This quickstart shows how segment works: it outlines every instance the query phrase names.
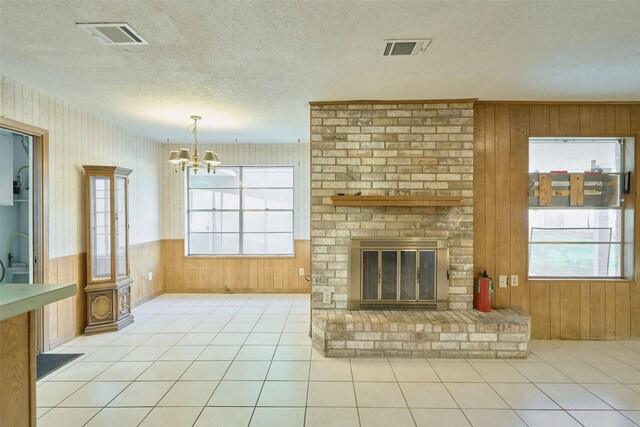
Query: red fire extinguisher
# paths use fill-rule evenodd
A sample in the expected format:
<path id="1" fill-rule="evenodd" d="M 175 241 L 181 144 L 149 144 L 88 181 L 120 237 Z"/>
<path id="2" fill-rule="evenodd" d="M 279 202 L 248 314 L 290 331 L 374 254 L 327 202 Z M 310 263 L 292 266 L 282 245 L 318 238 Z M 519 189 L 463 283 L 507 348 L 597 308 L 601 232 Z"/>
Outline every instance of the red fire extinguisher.
<path id="1" fill-rule="evenodd" d="M 474 293 L 475 307 L 478 311 L 485 312 L 491 312 L 491 305 L 493 289 L 493 282 L 492 278 L 487 275 L 486 269 L 478 280 L 476 287 L 474 289 Z"/>

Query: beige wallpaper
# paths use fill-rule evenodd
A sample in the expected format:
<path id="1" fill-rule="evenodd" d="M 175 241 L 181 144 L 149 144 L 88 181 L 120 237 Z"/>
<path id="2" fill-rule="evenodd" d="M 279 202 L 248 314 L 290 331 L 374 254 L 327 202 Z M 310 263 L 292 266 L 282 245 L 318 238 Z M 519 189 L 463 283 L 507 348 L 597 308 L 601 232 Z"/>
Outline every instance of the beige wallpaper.
<path id="1" fill-rule="evenodd" d="M 166 165 L 160 143 L 102 119 L 54 97 L 6 77 L 0 75 L 0 116 L 29 124 L 49 130 L 49 252 L 50 258 L 85 252 L 84 219 L 84 183 L 83 164 L 114 165 L 134 169 L 130 179 L 130 209 L 131 245 L 161 239 L 162 180 Z"/>
<path id="2" fill-rule="evenodd" d="M 310 148 L 308 143 L 243 144 L 200 144 L 199 152 L 204 153 L 207 149 L 218 153 L 223 165 L 285 165 L 294 166 L 294 239 L 309 239 L 310 215 Z M 185 174 L 181 172 L 175 173 L 166 161 L 169 157 L 170 151 L 185 147 L 193 151 L 193 145 L 163 144 L 163 156 L 166 166 L 163 170 L 164 176 L 163 180 L 165 191 L 163 201 L 163 239 L 184 239 L 184 196 Z"/>

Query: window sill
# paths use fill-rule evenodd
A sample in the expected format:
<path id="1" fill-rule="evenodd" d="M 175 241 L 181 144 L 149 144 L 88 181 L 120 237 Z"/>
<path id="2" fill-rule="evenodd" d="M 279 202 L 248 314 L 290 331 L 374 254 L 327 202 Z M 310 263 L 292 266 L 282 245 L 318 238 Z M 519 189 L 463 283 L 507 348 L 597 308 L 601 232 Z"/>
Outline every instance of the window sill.
<path id="1" fill-rule="evenodd" d="M 631 279 L 621 278 L 590 278 L 560 277 L 547 277 L 543 278 L 537 277 L 527 278 L 527 281 L 532 282 L 540 283 L 551 282 L 608 282 L 629 283 L 634 284 L 635 280 Z"/>
<path id="2" fill-rule="evenodd" d="M 296 254 L 287 254 L 283 255 L 184 255 L 185 258 L 208 259 L 263 259 L 292 259 L 296 258 Z"/>

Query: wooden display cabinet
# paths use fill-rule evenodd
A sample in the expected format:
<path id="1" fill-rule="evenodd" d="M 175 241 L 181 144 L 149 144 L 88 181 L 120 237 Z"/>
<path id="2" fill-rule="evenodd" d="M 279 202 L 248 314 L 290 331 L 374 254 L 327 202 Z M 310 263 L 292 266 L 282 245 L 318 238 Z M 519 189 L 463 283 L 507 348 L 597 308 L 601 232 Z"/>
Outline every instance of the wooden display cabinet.
<path id="1" fill-rule="evenodd" d="M 129 257 L 128 186 L 131 170 L 113 166 L 101 166 L 83 165 L 86 175 L 85 189 L 86 195 L 87 275 L 87 285 L 85 289 L 87 296 L 87 325 L 84 332 L 88 334 L 113 331 L 121 329 L 134 321 L 131 311 L 131 285 L 134 280 L 130 278 Z"/>

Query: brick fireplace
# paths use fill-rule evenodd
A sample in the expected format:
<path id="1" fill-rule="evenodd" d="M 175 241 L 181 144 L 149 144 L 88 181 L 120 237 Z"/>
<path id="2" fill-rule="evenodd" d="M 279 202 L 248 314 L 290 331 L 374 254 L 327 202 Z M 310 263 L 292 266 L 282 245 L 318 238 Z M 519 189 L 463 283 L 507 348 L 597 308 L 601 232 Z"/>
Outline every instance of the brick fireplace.
<path id="1" fill-rule="evenodd" d="M 314 308 L 347 308 L 349 292 L 349 247 L 351 239 L 384 238 L 447 242 L 449 255 L 448 309 L 468 309 L 472 307 L 473 261 L 472 257 L 473 219 L 473 101 L 404 101 L 403 103 L 361 102 L 333 104 L 313 103 L 311 107 L 311 211 L 312 302 Z M 334 206 L 330 197 L 340 193 L 352 195 L 358 192 L 367 195 L 419 195 L 460 196 L 464 217 L 456 228 L 441 221 L 449 207 L 368 207 Z M 330 303 L 326 300 L 327 292 L 331 293 Z"/>
<path id="2" fill-rule="evenodd" d="M 517 309 L 500 309 L 487 314 L 472 310 L 473 264 L 473 100 L 445 101 L 357 102 L 311 103 L 311 208 L 312 336 L 314 348 L 327 357 L 528 357 L 531 316 Z M 452 205 L 463 212 L 461 222 L 451 223 L 444 219 Z M 413 200 L 431 200 L 421 204 Z"/>

